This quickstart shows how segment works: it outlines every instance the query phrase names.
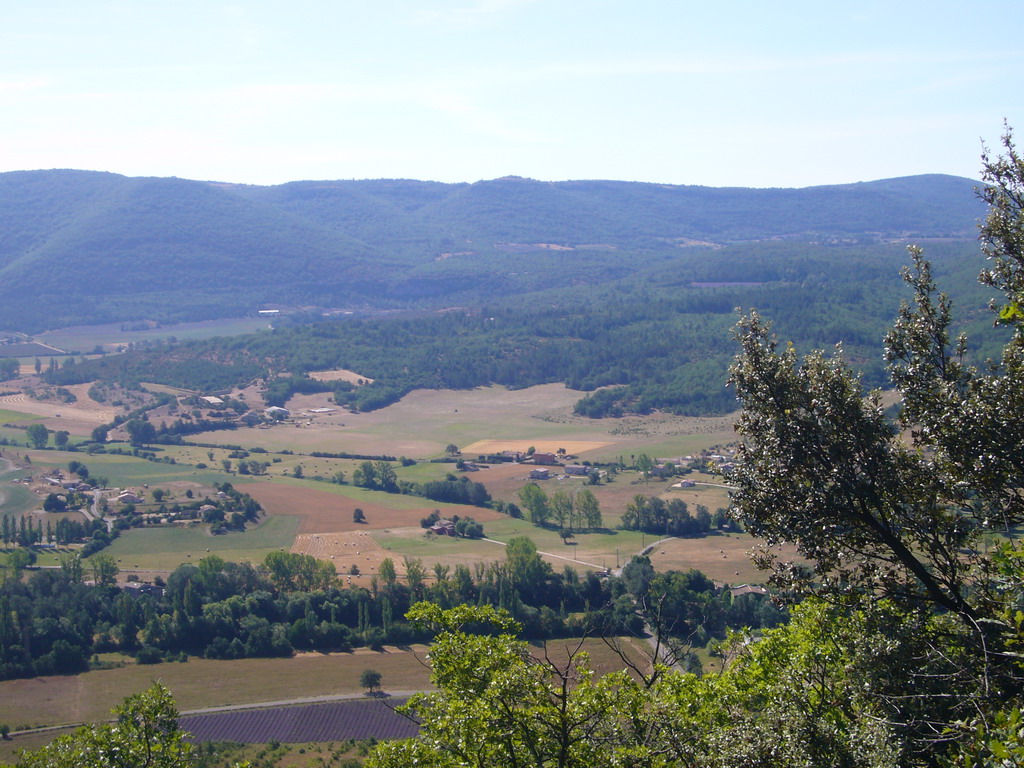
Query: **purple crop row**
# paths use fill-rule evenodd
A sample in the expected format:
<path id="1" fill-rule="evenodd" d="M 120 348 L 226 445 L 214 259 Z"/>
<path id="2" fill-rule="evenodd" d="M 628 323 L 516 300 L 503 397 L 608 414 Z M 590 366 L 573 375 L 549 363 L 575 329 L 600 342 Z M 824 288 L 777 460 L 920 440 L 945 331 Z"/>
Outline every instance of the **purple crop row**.
<path id="1" fill-rule="evenodd" d="M 404 703 L 404 699 L 370 699 L 241 711 L 185 716 L 180 717 L 180 727 L 191 734 L 190 741 L 231 741 L 243 743 L 262 743 L 274 740 L 287 743 L 304 742 L 322 742 L 374 738 L 379 740 L 408 738 L 418 734 L 418 724 L 394 712 L 391 707 Z"/>

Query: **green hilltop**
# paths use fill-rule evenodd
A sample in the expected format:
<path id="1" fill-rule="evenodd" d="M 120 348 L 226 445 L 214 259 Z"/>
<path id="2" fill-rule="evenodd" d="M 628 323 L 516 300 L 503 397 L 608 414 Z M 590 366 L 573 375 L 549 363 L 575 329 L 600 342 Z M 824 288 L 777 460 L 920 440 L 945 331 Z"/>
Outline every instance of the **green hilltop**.
<path id="1" fill-rule="evenodd" d="M 581 284 L 598 285 L 634 274 L 636 269 L 706 261 L 710 257 L 691 258 L 693 249 L 755 243 L 876 244 L 908 239 L 972 239 L 981 209 L 972 180 L 938 175 L 802 189 L 737 189 L 606 181 L 543 182 L 513 177 L 461 185 L 406 180 L 306 181 L 263 187 L 163 178 L 130 178 L 110 173 L 52 170 L 0 173 L 0 326 L 32 332 L 74 324 L 146 319 L 169 321 L 236 316 L 268 304 L 332 308 L 407 308 L 478 302 Z"/>

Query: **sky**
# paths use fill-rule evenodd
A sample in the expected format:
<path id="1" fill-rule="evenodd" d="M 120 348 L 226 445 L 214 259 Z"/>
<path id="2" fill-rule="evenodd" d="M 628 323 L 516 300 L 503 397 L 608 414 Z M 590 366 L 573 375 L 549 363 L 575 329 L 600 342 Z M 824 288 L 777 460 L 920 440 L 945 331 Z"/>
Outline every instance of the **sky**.
<path id="1" fill-rule="evenodd" d="M 1005 120 L 1024 129 L 1024 3 L 1016 0 L 854 2 L 631 0 L 262 0 L 223 2 L 217 0 L 37 0 L 4 3 L 0 21 L 0 171 L 70 168 L 266 185 L 306 179 L 403 178 L 462 183 L 513 175 L 543 180 L 602 179 L 716 186 L 799 187 L 938 173 L 978 178 L 983 141 L 996 150 Z"/>

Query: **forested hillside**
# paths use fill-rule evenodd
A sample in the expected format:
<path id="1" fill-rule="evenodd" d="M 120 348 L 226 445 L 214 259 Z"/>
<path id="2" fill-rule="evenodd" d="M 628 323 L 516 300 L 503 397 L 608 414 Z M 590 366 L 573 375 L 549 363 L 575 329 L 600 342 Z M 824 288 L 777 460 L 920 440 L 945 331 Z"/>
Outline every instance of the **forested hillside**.
<path id="1" fill-rule="evenodd" d="M 718 247 L 776 241 L 795 257 L 805 245 L 872 244 L 905 239 L 972 239 L 980 209 L 971 180 L 937 175 L 807 189 L 727 189 L 603 181 L 538 182 L 518 177 L 455 185 L 400 180 L 297 182 L 270 188 L 64 170 L 0 173 L 0 328 L 33 332 L 73 324 L 145 319 L 167 321 L 237 316 L 270 304 L 332 308 L 399 308 L 478 304 L 503 297 L 579 285 L 601 285 L 659 265 L 698 281 L 804 279 L 807 271 L 774 260 L 775 277 L 724 269 Z"/>
<path id="2" fill-rule="evenodd" d="M 283 406 L 292 392 L 335 391 L 335 401 L 364 410 L 379 409 L 415 388 L 465 388 L 496 383 L 519 387 L 558 381 L 586 391 L 605 387 L 577 404 L 579 413 L 595 417 L 661 409 L 692 414 L 725 413 L 735 408 L 735 394 L 724 387 L 726 369 L 733 350 L 730 328 L 736 321 L 735 307 L 759 307 L 787 340 L 824 347 L 843 342 L 846 356 L 864 372 L 866 384 L 881 385 L 885 379 L 877 346 L 906 293 L 897 273 L 907 253 L 896 244 L 881 252 L 868 247 L 816 248 L 764 244 L 717 250 L 679 266 L 656 265 L 606 285 L 553 289 L 460 311 L 399 313 L 393 316 L 364 318 L 320 318 L 250 335 L 181 344 L 163 344 L 67 366 L 46 374 L 50 384 L 68 385 L 106 378 L 130 385 L 144 380 L 206 391 L 241 385 L 258 378 L 268 380 L 268 402 Z M 932 248 L 939 269 L 956 285 L 961 325 L 990 323 L 985 294 L 970 277 L 982 264 L 973 244 Z M 299 374 L 334 368 L 351 369 L 375 381 L 367 386 L 319 382 Z"/>

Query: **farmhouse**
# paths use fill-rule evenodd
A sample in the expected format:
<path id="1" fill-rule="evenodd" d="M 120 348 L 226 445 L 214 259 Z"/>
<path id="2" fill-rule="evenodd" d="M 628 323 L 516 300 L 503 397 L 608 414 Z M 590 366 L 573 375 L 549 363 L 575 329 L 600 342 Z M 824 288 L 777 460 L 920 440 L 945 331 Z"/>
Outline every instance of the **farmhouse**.
<path id="1" fill-rule="evenodd" d="M 448 519 L 441 519 L 431 526 L 429 530 L 436 535 L 456 536 L 455 526 L 454 522 Z"/>
<path id="2" fill-rule="evenodd" d="M 731 596 L 734 598 L 746 594 L 768 595 L 767 589 L 759 585 L 743 584 L 730 589 Z"/>
<path id="3" fill-rule="evenodd" d="M 265 413 L 270 416 L 278 416 L 286 418 L 290 416 L 290 411 L 286 408 L 281 407 L 277 406 L 270 406 L 265 409 Z"/>
<path id="4" fill-rule="evenodd" d="M 151 595 L 157 598 L 163 597 L 164 593 L 164 588 L 159 586 L 147 583 L 130 583 L 121 587 L 122 591 L 129 593 L 136 596 L 147 595 Z"/>
<path id="5" fill-rule="evenodd" d="M 529 476 L 530 479 L 536 479 L 545 480 L 550 478 L 550 470 L 546 468 L 535 468 L 530 471 Z"/>
<path id="6" fill-rule="evenodd" d="M 134 504 L 143 502 L 144 500 L 141 496 L 131 491 L 127 491 L 127 490 L 118 495 L 117 500 L 120 503 L 125 504 L 130 503 Z"/>
<path id="7" fill-rule="evenodd" d="M 211 405 L 223 405 L 224 401 L 220 398 L 215 396 L 204 396 L 200 398 L 207 403 Z"/>
<path id="8" fill-rule="evenodd" d="M 585 476 L 589 474 L 590 466 L 574 464 L 565 466 L 565 473 L 569 475 L 576 475 Z"/>
<path id="9" fill-rule="evenodd" d="M 548 465 L 559 465 L 558 459 L 554 454 L 548 453 L 539 453 L 539 452 L 532 455 L 529 460 L 530 461 L 535 464 Z"/>

